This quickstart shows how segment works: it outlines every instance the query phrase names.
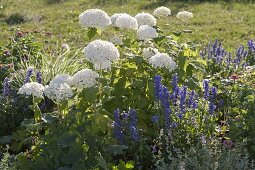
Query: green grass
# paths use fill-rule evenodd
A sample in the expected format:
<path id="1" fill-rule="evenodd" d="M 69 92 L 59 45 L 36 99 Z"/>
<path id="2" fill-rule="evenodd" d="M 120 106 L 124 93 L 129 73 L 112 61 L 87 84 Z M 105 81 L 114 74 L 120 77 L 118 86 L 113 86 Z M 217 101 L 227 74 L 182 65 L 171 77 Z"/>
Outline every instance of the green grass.
<path id="1" fill-rule="evenodd" d="M 1 27 L 0 38 L 2 43 L 6 42 L 9 35 L 11 35 L 10 31 L 18 27 L 22 30 L 31 32 L 32 31 L 39 31 L 41 34 L 40 41 L 45 39 L 48 37 L 44 37 L 44 32 L 51 32 L 53 36 L 50 41 L 53 43 L 67 43 L 72 47 L 79 48 L 84 47 L 88 40 L 85 35 L 85 30 L 78 24 L 78 15 L 85 10 L 91 8 L 99 8 L 104 10 L 110 15 L 116 12 L 126 12 L 135 15 L 136 13 L 144 11 L 152 13 L 153 10 L 160 5 L 149 0 L 131 0 L 121 4 L 115 1 L 110 0 L 106 3 L 99 3 L 87 0 L 66 0 L 56 3 L 47 3 L 49 0 L 8 0 L 8 6 L 3 10 L 3 15 L 0 19 L 0 29 Z M 169 33 L 179 31 L 186 28 L 193 30 L 193 33 L 189 34 L 182 34 L 180 41 L 191 41 L 199 44 L 203 44 L 213 39 L 217 38 L 224 42 L 226 48 L 234 48 L 242 44 L 246 44 L 249 39 L 255 39 L 255 4 L 227 3 L 202 3 L 174 2 L 163 4 L 172 10 L 172 16 L 163 21 L 159 21 L 159 25 L 169 32 Z M 183 25 L 175 16 L 179 10 L 187 10 L 193 12 L 194 17 L 187 25 Z M 4 20 L 13 13 L 19 13 L 25 16 L 27 22 L 17 25 L 8 25 Z M 111 35 L 111 29 L 106 29 L 107 35 Z"/>

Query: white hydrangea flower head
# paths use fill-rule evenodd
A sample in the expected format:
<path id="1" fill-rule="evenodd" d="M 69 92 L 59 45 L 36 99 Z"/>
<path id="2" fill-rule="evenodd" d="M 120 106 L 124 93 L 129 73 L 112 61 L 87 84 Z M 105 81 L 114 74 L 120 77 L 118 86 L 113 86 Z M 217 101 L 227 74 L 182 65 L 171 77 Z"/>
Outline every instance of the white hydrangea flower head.
<path id="1" fill-rule="evenodd" d="M 117 27 L 116 22 L 117 19 L 121 16 L 125 15 L 130 16 L 126 13 L 117 13 L 113 14 L 110 18 L 112 23 L 112 26 Z"/>
<path id="2" fill-rule="evenodd" d="M 177 68 L 177 65 L 175 61 L 173 61 L 171 57 L 166 53 L 157 53 L 157 54 L 153 56 L 149 59 L 149 63 L 155 68 L 166 68 L 170 70 L 171 71 Z"/>
<path id="3" fill-rule="evenodd" d="M 138 24 L 136 18 L 131 16 L 127 14 L 123 15 L 121 15 L 121 16 L 117 18 L 116 22 L 116 26 L 121 28 L 132 29 L 137 30 L 138 28 Z"/>
<path id="4" fill-rule="evenodd" d="M 107 61 L 100 63 L 99 62 L 95 63 L 94 64 L 94 69 L 97 70 L 101 70 L 99 69 L 106 70 L 111 70 L 111 66 L 112 62 L 108 60 L 109 61 Z"/>
<path id="5" fill-rule="evenodd" d="M 178 12 L 176 16 L 177 18 L 184 22 L 186 22 L 191 18 L 193 17 L 193 13 L 186 11 L 180 11 L 182 12 Z"/>
<path id="6" fill-rule="evenodd" d="M 156 23 L 156 18 L 152 15 L 148 13 L 142 12 L 143 13 L 139 13 L 135 16 L 136 20 L 137 18 L 138 26 L 147 25 L 151 26 L 155 26 L 157 22 Z"/>
<path id="7" fill-rule="evenodd" d="M 53 79 L 50 81 L 50 84 L 57 84 L 68 83 L 68 82 L 71 77 L 70 75 L 66 74 L 61 74 L 59 75 L 58 75 Z"/>
<path id="8" fill-rule="evenodd" d="M 113 36 L 115 37 L 110 38 L 110 42 L 112 42 L 114 44 L 119 45 L 123 45 L 123 42 L 121 38 L 117 36 Z"/>
<path id="9" fill-rule="evenodd" d="M 83 51 L 85 55 L 85 59 L 86 57 L 90 62 L 95 63 L 101 63 L 105 62 L 109 60 L 109 61 L 116 62 L 119 58 L 120 55 L 118 50 L 114 45 L 113 43 L 106 41 L 100 40 L 96 40 L 91 42 L 84 48 L 84 50 Z"/>
<path id="10" fill-rule="evenodd" d="M 151 58 L 153 56 L 158 53 L 159 53 L 158 49 L 151 47 L 147 47 L 149 48 L 144 48 L 143 51 L 143 56 L 147 59 Z"/>
<path id="11" fill-rule="evenodd" d="M 171 10 L 169 8 L 162 6 L 157 8 L 154 10 L 154 11 L 153 15 L 157 17 L 166 17 L 171 15 Z"/>
<path id="12" fill-rule="evenodd" d="M 61 102 L 69 100 L 73 95 L 73 92 L 71 87 L 66 83 L 61 83 L 59 84 L 50 84 L 45 87 L 44 92 L 45 96 L 46 96 L 50 99 L 58 103 L 62 103 Z"/>
<path id="13" fill-rule="evenodd" d="M 146 40 L 156 38 L 158 37 L 158 33 L 157 33 L 156 29 L 148 25 L 143 25 L 138 29 L 137 34 L 137 36 L 139 40 Z"/>
<path id="14" fill-rule="evenodd" d="M 72 86 L 73 86 L 78 89 L 81 89 L 91 87 L 95 85 L 96 85 L 97 81 L 96 78 L 100 77 L 98 73 L 93 71 L 89 69 L 83 69 L 74 74 L 70 80 L 69 84 Z"/>
<path id="15" fill-rule="evenodd" d="M 90 27 L 103 28 L 111 24 L 111 20 L 107 13 L 104 11 L 100 9 L 88 9 L 79 15 L 79 23 L 83 26 L 87 28 Z"/>
<path id="16" fill-rule="evenodd" d="M 31 95 L 38 98 L 43 98 L 43 94 L 44 86 L 42 84 L 35 82 L 29 82 L 31 83 L 27 83 L 23 85 L 23 86 L 19 88 L 18 94 L 23 94 L 27 96 L 30 96 Z"/>

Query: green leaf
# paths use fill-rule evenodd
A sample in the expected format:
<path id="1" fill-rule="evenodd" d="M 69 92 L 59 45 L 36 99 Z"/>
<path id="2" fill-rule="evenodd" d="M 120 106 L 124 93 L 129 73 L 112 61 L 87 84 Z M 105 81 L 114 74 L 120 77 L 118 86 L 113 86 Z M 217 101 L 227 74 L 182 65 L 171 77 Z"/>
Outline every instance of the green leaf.
<path id="1" fill-rule="evenodd" d="M 99 88 L 97 86 L 95 87 L 90 87 L 86 89 L 83 90 L 82 95 L 83 100 L 87 101 L 85 102 L 93 103 L 97 98 L 97 93 L 99 92 Z"/>
<path id="2" fill-rule="evenodd" d="M 9 136 L 11 135 L 7 136 L 4 136 L 0 137 L 0 144 L 3 145 L 10 143 L 12 143 L 10 142 L 14 139 L 13 136 Z"/>
<path id="3" fill-rule="evenodd" d="M 126 163 L 126 168 L 129 169 L 133 169 L 134 167 L 134 162 L 132 161 L 130 161 Z"/>
<path id="4" fill-rule="evenodd" d="M 97 28 L 91 27 L 87 30 L 87 35 L 90 41 L 97 33 Z"/>
<path id="5" fill-rule="evenodd" d="M 108 146 L 107 150 L 115 156 L 118 155 L 124 154 L 124 150 L 128 149 L 128 146 L 122 145 L 112 145 Z"/>

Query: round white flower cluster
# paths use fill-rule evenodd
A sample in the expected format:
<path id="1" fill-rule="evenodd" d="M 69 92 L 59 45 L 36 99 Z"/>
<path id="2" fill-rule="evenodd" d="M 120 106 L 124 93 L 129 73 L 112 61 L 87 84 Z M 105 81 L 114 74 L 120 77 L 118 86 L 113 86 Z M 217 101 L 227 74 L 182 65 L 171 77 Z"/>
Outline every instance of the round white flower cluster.
<path id="1" fill-rule="evenodd" d="M 53 84 L 55 83 L 51 84 L 50 84 L 45 87 L 44 92 L 45 96 L 46 96 L 50 99 L 58 103 L 62 103 L 61 102 L 69 100 L 73 95 L 73 93 L 72 88 L 66 83 Z"/>
<path id="2" fill-rule="evenodd" d="M 180 11 L 182 12 L 178 12 L 176 16 L 177 18 L 184 22 L 188 21 L 189 19 L 193 17 L 193 14 L 191 12 L 185 11 Z"/>
<path id="3" fill-rule="evenodd" d="M 125 15 L 130 16 L 126 13 L 117 13 L 113 14 L 110 18 L 112 23 L 112 26 L 117 27 L 116 22 L 117 19 L 121 16 Z"/>
<path id="4" fill-rule="evenodd" d="M 62 75 L 57 75 L 55 78 L 50 81 L 50 84 L 58 84 L 67 83 L 68 85 L 69 78 L 70 80 L 71 76 L 67 74 L 60 74 Z"/>
<path id="5" fill-rule="evenodd" d="M 100 40 L 95 40 L 91 42 L 84 48 L 83 53 L 84 51 L 85 56 L 90 62 L 95 63 L 101 63 L 106 61 L 110 61 L 115 62 L 118 60 L 120 55 L 118 50 L 114 45 L 113 43 L 106 41 L 101 40 L 99 39 Z"/>
<path id="6" fill-rule="evenodd" d="M 153 15 L 157 17 L 166 17 L 170 15 L 171 15 L 171 10 L 169 8 L 162 6 L 157 8 L 154 10 L 154 11 Z"/>
<path id="7" fill-rule="evenodd" d="M 138 24 L 136 18 L 131 16 L 127 14 L 126 14 L 119 16 L 116 20 L 116 26 L 121 28 L 132 29 L 137 30 L 138 28 Z"/>
<path id="8" fill-rule="evenodd" d="M 158 37 L 158 33 L 157 33 L 156 29 L 148 25 L 142 25 L 137 32 L 137 36 L 139 40 L 145 40 L 152 39 Z"/>
<path id="9" fill-rule="evenodd" d="M 97 70 L 102 70 L 100 69 L 105 70 L 111 70 L 111 66 L 112 62 L 108 60 L 109 61 L 101 62 L 102 63 L 98 62 L 94 63 L 94 69 Z"/>
<path id="10" fill-rule="evenodd" d="M 144 48 L 143 51 L 143 56 L 147 59 L 151 58 L 153 56 L 159 52 L 158 49 L 150 47 L 146 48 Z"/>
<path id="11" fill-rule="evenodd" d="M 110 42 L 112 42 L 114 44 L 118 45 L 122 45 L 123 43 L 122 39 L 120 37 L 116 36 L 115 36 L 111 38 L 110 37 Z"/>
<path id="12" fill-rule="evenodd" d="M 149 63 L 153 65 L 153 67 L 158 68 L 166 68 L 170 70 L 171 71 L 177 68 L 177 65 L 176 64 L 168 54 L 164 53 L 157 53 L 157 54 L 153 56 L 149 59 Z"/>
<path id="13" fill-rule="evenodd" d="M 31 95 L 38 98 L 43 98 L 43 94 L 44 86 L 42 84 L 35 82 L 29 82 L 31 83 L 27 83 L 23 85 L 23 86 L 19 88 L 18 94 L 23 94 L 27 96 L 30 96 Z"/>
<path id="14" fill-rule="evenodd" d="M 156 25 L 156 18 L 152 15 L 148 13 L 142 12 L 144 13 L 139 13 L 134 17 L 137 19 L 138 25 L 139 26 L 145 25 L 154 26 Z"/>
<path id="15" fill-rule="evenodd" d="M 74 88 L 81 89 L 86 88 L 94 86 L 97 82 L 96 78 L 100 77 L 98 73 L 93 71 L 89 69 L 83 69 L 79 71 L 73 75 L 69 82 L 70 85 L 76 87 Z"/>
<path id="16" fill-rule="evenodd" d="M 111 24 L 111 20 L 107 13 L 100 9 L 88 9 L 79 15 L 79 22 L 82 26 L 86 27 L 90 27 L 103 28 Z"/>

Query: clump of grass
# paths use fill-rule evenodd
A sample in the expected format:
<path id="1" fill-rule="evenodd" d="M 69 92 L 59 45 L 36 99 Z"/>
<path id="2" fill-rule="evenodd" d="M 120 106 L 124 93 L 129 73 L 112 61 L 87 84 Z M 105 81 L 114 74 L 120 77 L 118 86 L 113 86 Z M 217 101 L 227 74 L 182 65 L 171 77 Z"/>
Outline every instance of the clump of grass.
<path id="1" fill-rule="evenodd" d="M 62 2 L 64 0 L 47 0 L 48 5 L 49 4 L 53 4 Z"/>
<path id="2" fill-rule="evenodd" d="M 26 21 L 25 16 L 21 15 L 23 14 L 17 13 L 15 13 L 11 15 L 6 19 L 6 23 L 9 25 L 12 25 L 24 23 Z"/>

